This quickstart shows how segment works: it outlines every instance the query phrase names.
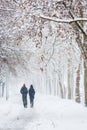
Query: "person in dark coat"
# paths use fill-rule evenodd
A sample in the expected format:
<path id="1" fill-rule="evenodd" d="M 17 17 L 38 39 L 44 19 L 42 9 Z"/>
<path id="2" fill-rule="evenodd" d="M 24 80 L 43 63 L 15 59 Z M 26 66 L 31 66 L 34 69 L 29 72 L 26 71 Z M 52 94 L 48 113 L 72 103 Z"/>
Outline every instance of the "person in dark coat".
<path id="1" fill-rule="evenodd" d="M 22 99 L 24 107 L 26 108 L 27 106 L 27 99 L 28 89 L 27 89 L 25 84 L 24 83 L 20 91 L 22 95 Z"/>
<path id="2" fill-rule="evenodd" d="M 29 93 L 30 103 L 30 107 L 33 107 L 34 105 L 34 101 L 35 91 L 32 84 L 31 86 L 30 84 Z"/>

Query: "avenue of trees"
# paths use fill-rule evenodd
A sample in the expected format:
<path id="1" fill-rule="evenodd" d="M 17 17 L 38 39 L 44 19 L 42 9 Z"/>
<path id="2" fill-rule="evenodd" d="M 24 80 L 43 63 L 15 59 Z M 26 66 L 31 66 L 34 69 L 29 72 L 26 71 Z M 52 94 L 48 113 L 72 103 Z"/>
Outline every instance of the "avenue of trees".
<path id="1" fill-rule="evenodd" d="M 62 98 L 73 99 L 77 102 L 84 102 L 87 106 L 87 47 L 87 0 L 5 0 L 7 1 L 0 0 L 0 97 L 6 96 L 7 100 L 9 96 L 9 83 L 12 77 L 16 78 L 17 81 L 24 78 L 28 82 L 33 82 L 36 87 L 35 89 L 40 92 L 47 94 L 57 95 Z"/>

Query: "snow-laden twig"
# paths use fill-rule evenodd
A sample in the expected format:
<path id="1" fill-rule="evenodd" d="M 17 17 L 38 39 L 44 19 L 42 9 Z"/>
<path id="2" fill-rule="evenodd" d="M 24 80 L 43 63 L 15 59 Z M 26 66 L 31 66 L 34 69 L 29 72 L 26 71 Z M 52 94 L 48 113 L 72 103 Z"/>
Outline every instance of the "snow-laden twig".
<path id="1" fill-rule="evenodd" d="M 6 47 L 8 46 L 4 47 L 0 48 L 0 49 L 9 50 L 16 52 L 23 51 L 21 52 L 26 51 L 24 52 L 32 51 L 29 49 L 23 49 L 19 48 L 21 49 L 14 47 Z"/>
<path id="2" fill-rule="evenodd" d="M 87 22 L 87 18 L 77 18 L 71 19 L 65 20 L 67 19 L 61 19 L 52 17 L 48 17 L 43 15 L 40 15 L 40 18 L 52 21 L 62 23 L 70 23 L 78 21 L 83 21 Z"/>

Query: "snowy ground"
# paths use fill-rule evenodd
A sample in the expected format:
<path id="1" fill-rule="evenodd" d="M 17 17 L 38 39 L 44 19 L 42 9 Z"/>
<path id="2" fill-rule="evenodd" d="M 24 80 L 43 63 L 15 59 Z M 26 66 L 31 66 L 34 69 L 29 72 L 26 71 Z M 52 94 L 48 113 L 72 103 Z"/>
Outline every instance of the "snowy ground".
<path id="1" fill-rule="evenodd" d="M 29 107 L 29 103 L 28 106 L 28 108 L 23 108 L 21 99 L 21 95 L 18 95 L 6 101 L 4 99 L 0 99 L 0 130 L 87 130 L 87 107 L 85 107 L 80 104 L 78 104 L 73 101 L 62 99 L 57 98 L 59 97 L 49 96 L 42 96 L 38 94 L 35 98 L 35 105 L 33 109 Z"/>

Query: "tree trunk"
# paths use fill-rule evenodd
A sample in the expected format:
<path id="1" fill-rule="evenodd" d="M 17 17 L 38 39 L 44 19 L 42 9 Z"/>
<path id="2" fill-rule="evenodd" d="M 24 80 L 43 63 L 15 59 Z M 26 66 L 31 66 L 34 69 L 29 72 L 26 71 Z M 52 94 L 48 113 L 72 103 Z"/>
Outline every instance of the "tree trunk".
<path id="1" fill-rule="evenodd" d="M 2 90 L 1 80 L 0 83 L 0 98 L 2 94 L 1 90 Z"/>
<path id="2" fill-rule="evenodd" d="M 2 86 L 2 97 L 4 97 L 4 95 L 5 83 L 3 83 Z"/>
<path id="3" fill-rule="evenodd" d="M 78 102 L 79 104 L 80 100 L 80 63 L 77 71 L 77 73 L 76 84 L 76 88 L 75 92 L 76 96 L 76 100 L 75 98 L 76 102 Z"/>
<path id="4" fill-rule="evenodd" d="M 85 104 L 87 107 L 87 67 L 84 62 L 84 88 L 85 86 L 84 90 L 85 88 L 84 94 L 85 92 Z"/>
<path id="5" fill-rule="evenodd" d="M 68 99 L 71 99 L 71 86 L 70 81 L 71 75 L 70 74 L 70 70 L 67 71 L 69 71 L 68 74 Z"/>
<path id="6" fill-rule="evenodd" d="M 84 94 L 85 100 L 85 104 L 87 107 L 87 36 L 84 35 L 84 44 L 83 44 L 85 48 L 85 53 L 84 58 L 85 56 L 84 63 L 84 92 L 85 96 Z"/>
<path id="7" fill-rule="evenodd" d="M 8 100 L 9 96 L 9 87 L 8 83 L 9 79 L 9 69 L 7 65 L 6 66 L 6 100 Z"/>

